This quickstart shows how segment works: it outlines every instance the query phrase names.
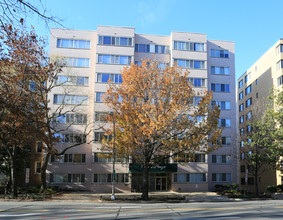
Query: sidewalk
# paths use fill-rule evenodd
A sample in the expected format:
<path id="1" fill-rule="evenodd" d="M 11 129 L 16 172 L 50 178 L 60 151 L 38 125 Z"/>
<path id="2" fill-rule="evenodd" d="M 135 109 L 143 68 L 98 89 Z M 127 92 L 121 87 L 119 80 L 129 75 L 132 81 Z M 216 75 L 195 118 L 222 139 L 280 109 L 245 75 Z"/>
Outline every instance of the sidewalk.
<path id="1" fill-rule="evenodd" d="M 227 201 L 231 200 L 226 196 L 219 195 L 214 192 L 191 192 L 187 193 L 169 192 L 149 192 L 149 196 L 153 202 L 200 202 Z M 103 194 L 99 194 L 88 192 L 71 192 L 69 193 L 65 193 L 53 195 L 52 198 L 53 201 L 70 201 L 93 202 L 113 202 L 115 201 L 111 201 L 111 194 L 107 193 Z M 115 202 L 133 202 L 142 201 L 138 199 L 141 197 L 141 193 L 116 193 L 115 196 L 116 199 Z"/>

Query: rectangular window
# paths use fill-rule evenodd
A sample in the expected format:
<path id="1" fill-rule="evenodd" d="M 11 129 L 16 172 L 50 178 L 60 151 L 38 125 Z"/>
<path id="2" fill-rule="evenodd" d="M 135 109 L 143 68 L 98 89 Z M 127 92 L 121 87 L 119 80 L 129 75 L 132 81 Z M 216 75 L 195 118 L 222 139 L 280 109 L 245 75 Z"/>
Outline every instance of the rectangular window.
<path id="1" fill-rule="evenodd" d="M 135 44 L 135 52 L 139 52 L 154 53 L 160 53 L 162 54 L 169 53 L 169 46 L 158 45 L 150 44 Z"/>
<path id="2" fill-rule="evenodd" d="M 210 57 L 221 58 L 229 58 L 229 51 L 227 50 L 211 49 L 210 52 Z"/>
<path id="3" fill-rule="evenodd" d="M 178 59 L 174 59 L 174 63 L 178 64 L 176 65 L 184 68 L 195 69 L 205 69 L 206 67 L 206 61 L 200 60 L 190 60 Z"/>
<path id="4" fill-rule="evenodd" d="M 206 85 L 205 81 L 207 80 L 203 78 L 188 78 L 188 80 L 191 84 L 193 87 L 205 87 Z"/>
<path id="5" fill-rule="evenodd" d="M 221 84 L 211 83 L 211 91 L 216 92 L 230 92 L 230 85 L 228 84 Z"/>
<path id="6" fill-rule="evenodd" d="M 68 66 L 69 67 L 89 67 L 89 58 L 84 58 L 70 57 L 66 57 L 64 58 L 63 59 L 64 65 Z"/>
<path id="7" fill-rule="evenodd" d="M 240 135 L 244 135 L 244 128 L 241 128 L 240 131 Z"/>
<path id="8" fill-rule="evenodd" d="M 245 75 L 245 83 L 246 83 L 251 80 L 251 73 L 247 73 L 249 74 Z"/>
<path id="9" fill-rule="evenodd" d="M 107 112 L 95 112 L 95 122 L 100 122 L 104 123 L 107 122 L 106 117 L 109 113 Z"/>
<path id="10" fill-rule="evenodd" d="M 174 162 L 184 162 L 189 163 L 187 162 L 200 163 L 206 163 L 206 155 L 204 153 L 188 154 L 183 153 L 183 154 L 178 155 L 174 158 Z"/>
<path id="11" fill-rule="evenodd" d="M 53 114 L 53 120 L 55 123 L 70 124 L 87 124 L 87 114 L 67 114 L 61 115 Z"/>
<path id="12" fill-rule="evenodd" d="M 120 46 L 133 46 L 133 38 L 129 37 L 124 37 L 108 36 L 99 36 L 98 39 L 98 43 L 99 45 L 103 45 Z"/>
<path id="13" fill-rule="evenodd" d="M 64 154 L 64 163 L 86 163 L 86 154 Z"/>
<path id="14" fill-rule="evenodd" d="M 252 112 L 251 111 L 247 113 L 246 116 L 246 120 L 251 119 L 252 115 Z"/>
<path id="15" fill-rule="evenodd" d="M 112 182 L 112 173 L 102 173 L 104 174 L 99 173 L 95 173 L 93 176 L 93 181 L 94 183 L 111 184 Z M 129 174 L 127 173 L 116 173 L 115 180 L 116 183 L 121 184 L 129 183 Z"/>
<path id="16" fill-rule="evenodd" d="M 221 145 L 225 145 L 223 146 L 227 145 L 231 145 L 231 136 L 225 136 L 221 137 Z"/>
<path id="17" fill-rule="evenodd" d="M 113 137 L 110 135 L 105 135 L 105 132 L 94 132 L 94 142 L 100 142 L 103 140 L 101 139 L 107 138 L 105 139 L 110 139 Z"/>
<path id="18" fill-rule="evenodd" d="M 76 144 L 82 143 L 86 143 L 86 135 L 84 134 L 76 134 L 71 133 L 67 134 L 56 134 L 55 137 L 61 140 L 58 140 L 62 143 L 78 143 Z"/>
<path id="19" fill-rule="evenodd" d="M 203 43 L 188 42 L 178 41 L 173 41 L 174 50 L 180 50 L 195 51 L 204 52 L 205 50 L 205 44 Z"/>
<path id="20" fill-rule="evenodd" d="M 222 110 L 230 110 L 231 108 L 230 101 L 212 101 L 212 106 L 217 106 Z"/>
<path id="21" fill-rule="evenodd" d="M 246 129 L 248 134 L 250 132 L 252 131 L 252 126 L 250 125 L 248 125 Z"/>
<path id="22" fill-rule="evenodd" d="M 212 163 L 217 164 L 230 164 L 231 162 L 231 156 L 229 155 L 212 155 Z"/>
<path id="23" fill-rule="evenodd" d="M 231 173 L 212 173 L 212 182 L 231 182 Z"/>
<path id="24" fill-rule="evenodd" d="M 246 108 L 252 105 L 252 98 L 248 98 L 250 99 L 246 100 Z"/>
<path id="25" fill-rule="evenodd" d="M 66 39 L 62 39 L 58 38 L 57 41 L 57 47 L 60 48 L 66 48 L 83 49 L 90 49 L 90 41 L 88 40 L 82 40 Z"/>
<path id="26" fill-rule="evenodd" d="M 58 104 L 75 105 L 88 105 L 88 96 L 74 95 L 68 95 L 54 94 L 53 104 Z"/>
<path id="27" fill-rule="evenodd" d="M 103 98 L 104 94 L 105 96 L 105 92 L 96 92 L 96 97 L 95 101 L 98 102 L 103 102 L 104 101 Z"/>
<path id="28" fill-rule="evenodd" d="M 252 92 L 252 85 L 249 85 L 245 90 L 245 95 L 247 95 Z"/>
<path id="29" fill-rule="evenodd" d="M 229 119 L 219 119 L 219 125 L 220 127 L 224 127 L 228 128 L 231 127 L 231 120 Z"/>
<path id="30" fill-rule="evenodd" d="M 206 182 L 206 173 L 175 173 L 173 178 L 175 183 L 197 183 Z"/>
<path id="31" fill-rule="evenodd" d="M 244 123 L 244 116 L 240 116 L 239 121 L 240 124 Z"/>
<path id="32" fill-rule="evenodd" d="M 240 104 L 239 107 L 239 112 L 242 112 L 244 109 L 244 104 Z"/>
<path id="33" fill-rule="evenodd" d="M 111 64 L 126 65 L 130 65 L 132 61 L 132 57 L 130 56 L 114 55 L 98 54 L 97 57 L 97 63 L 104 64 Z"/>
<path id="34" fill-rule="evenodd" d="M 118 83 L 116 84 L 122 83 L 122 76 L 121 74 L 107 73 L 97 73 L 97 75 L 96 82 L 101 83 L 108 83 L 108 81 L 112 83 Z"/>
<path id="35" fill-rule="evenodd" d="M 243 85 L 243 80 L 239 81 L 239 87 L 240 89 Z"/>
<path id="36" fill-rule="evenodd" d="M 60 75 L 56 77 L 55 85 L 74 86 L 72 85 L 79 86 L 88 86 L 89 84 L 89 77 L 77 76 L 64 76 Z"/>
<path id="37" fill-rule="evenodd" d="M 243 98 L 243 92 L 240 92 L 239 95 L 239 100 L 242 100 Z"/>
<path id="38" fill-rule="evenodd" d="M 41 142 L 36 142 L 36 152 L 38 153 L 42 153 L 43 147 L 43 143 Z"/>
<path id="39" fill-rule="evenodd" d="M 35 172 L 36 174 L 40 174 L 41 172 L 41 162 L 35 162 Z"/>
<path id="40" fill-rule="evenodd" d="M 230 75 L 230 71 L 229 67 L 212 66 L 211 66 L 211 74 L 222 75 Z"/>
<path id="41" fill-rule="evenodd" d="M 278 86 L 281 86 L 283 83 L 283 75 L 279 76 L 281 77 L 278 77 L 277 82 L 278 80 Z"/>

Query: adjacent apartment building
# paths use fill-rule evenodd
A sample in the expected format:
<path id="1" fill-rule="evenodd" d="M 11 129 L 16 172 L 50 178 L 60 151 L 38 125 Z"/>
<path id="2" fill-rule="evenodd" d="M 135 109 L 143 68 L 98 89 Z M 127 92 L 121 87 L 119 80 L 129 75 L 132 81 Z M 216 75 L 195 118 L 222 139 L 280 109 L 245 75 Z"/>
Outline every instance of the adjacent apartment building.
<path id="1" fill-rule="evenodd" d="M 283 77 L 283 39 L 281 39 L 268 50 L 238 79 L 237 94 L 237 98 L 239 125 L 239 149 L 240 157 L 240 183 L 241 189 L 251 191 L 255 190 L 254 168 L 248 164 L 247 159 L 250 150 L 248 146 L 244 146 L 247 141 L 247 135 L 253 130 L 249 123 L 259 118 L 263 114 L 266 109 L 265 105 L 268 101 L 267 97 L 270 96 L 271 89 L 282 91 Z M 259 184 L 259 191 L 261 192 L 265 191 L 268 185 L 275 185 L 283 183 L 283 176 L 280 171 L 273 170 L 267 167 L 261 167 L 258 180 Z"/>
<path id="2" fill-rule="evenodd" d="M 51 157 L 48 167 L 48 174 L 47 178 L 50 186 L 58 186 L 62 188 L 89 190 L 95 192 L 111 192 L 112 170 L 112 158 L 102 157 L 100 140 L 105 136 L 101 125 L 108 126 L 102 117 L 110 111 L 103 103 L 102 98 L 107 88 L 107 83 L 109 79 L 114 83 L 118 84 L 122 83 L 121 71 L 124 67 L 130 65 L 133 61 L 138 66 L 143 58 L 154 58 L 160 63 L 160 67 L 176 64 L 190 70 L 189 80 L 196 90 L 213 90 L 213 99 L 212 104 L 218 104 L 221 109 L 221 118 L 219 123 L 223 128 L 221 140 L 223 147 L 209 154 L 205 154 L 196 152 L 194 161 L 170 162 L 177 163 L 177 169 L 155 169 L 150 175 L 150 191 L 213 191 L 216 184 L 228 184 L 237 183 L 237 155 L 236 126 L 235 75 L 234 42 L 215 40 L 208 40 L 206 34 L 179 32 L 173 32 L 168 36 L 137 34 L 134 28 L 98 26 L 96 31 L 60 29 L 51 29 L 50 42 L 50 57 L 62 57 L 67 64 L 58 78 L 62 86 L 53 90 L 50 96 L 50 105 L 51 111 L 55 111 L 62 102 L 66 103 L 67 108 L 71 109 L 73 105 L 81 102 L 84 103 L 77 108 L 78 113 L 68 115 L 60 122 L 65 125 L 73 121 L 69 129 L 62 134 L 64 140 L 58 145 L 58 149 L 66 147 L 70 142 L 75 142 L 77 138 L 84 138 L 82 135 L 86 124 L 90 124 L 94 130 L 86 138 L 86 143 L 69 150 L 61 157 Z M 130 169 L 131 159 L 117 158 L 116 163 L 116 191 L 122 192 L 129 191 L 140 191 L 142 183 L 142 174 L 136 170 Z M 68 91 L 68 95 L 63 95 L 64 91 Z"/>

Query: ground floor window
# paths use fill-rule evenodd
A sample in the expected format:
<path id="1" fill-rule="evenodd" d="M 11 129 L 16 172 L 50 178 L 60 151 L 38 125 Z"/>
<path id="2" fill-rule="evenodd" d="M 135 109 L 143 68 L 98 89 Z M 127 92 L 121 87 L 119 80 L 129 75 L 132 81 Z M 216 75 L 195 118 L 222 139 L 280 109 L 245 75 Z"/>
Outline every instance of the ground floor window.
<path id="1" fill-rule="evenodd" d="M 206 182 L 206 173 L 178 173 L 174 174 L 174 183 L 195 183 Z"/>
<path id="2" fill-rule="evenodd" d="M 231 173 L 212 173 L 212 181 L 215 182 L 231 182 Z"/>
<path id="3" fill-rule="evenodd" d="M 107 173 L 109 174 L 103 173 L 105 174 L 99 174 L 95 173 L 93 176 L 93 182 L 96 183 L 112 183 L 112 173 Z M 116 173 L 116 175 L 115 182 L 118 183 L 129 183 L 129 174 L 127 173 Z"/>
<path id="4" fill-rule="evenodd" d="M 51 173 L 50 176 L 50 182 L 53 183 L 84 183 L 85 181 L 85 174 L 67 174 L 65 173 L 61 174 L 55 173 Z"/>

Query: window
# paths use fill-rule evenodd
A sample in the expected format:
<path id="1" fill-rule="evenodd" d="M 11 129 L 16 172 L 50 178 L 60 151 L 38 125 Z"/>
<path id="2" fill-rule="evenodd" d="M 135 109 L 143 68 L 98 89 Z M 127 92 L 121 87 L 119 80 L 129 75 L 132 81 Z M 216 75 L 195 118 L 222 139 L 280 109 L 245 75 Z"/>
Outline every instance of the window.
<path id="1" fill-rule="evenodd" d="M 240 124 L 244 123 L 244 116 L 240 116 L 239 121 Z"/>
<path id="2" fill-rule="evenodd" d="M 131 56 L 114 55 L 98 54 L 97 57 L 97 63 L 102 64 L 113 64 L 126 65 L 130 65 L 132 61 L 131 62 L 132 58 Z"/>
<path id="3" fill-rule="evenodd" d="M 50 161 L 52 163 L 56 162 L 57 163 L 64 163 L 64 156 L 62 155 L 56 156 L 53 154 L 51 154 Z"/>
<path id="4" fill-rule="evenodd" d="M 211 49 L 210 52 L 210 57 L 221 58 L 229 58 L 229 51 L 227 50 Z"/>
<path id="5" fill-rule="evenodd" d="M 243 92 L 240 92 L 239 95 L 239 100 L 242 100 L 243 98 Z"/>
<path id="6" fill-rule="evenodd" d="M 230 110 L 231 109 L 230 105 L 230 101 L 212 101 L 212 106 L 216 106 L 214 105 L 218 106 L 221 110 Z"/>
<path id="7" fill-rule="evenodd" d="M 277 55 L 283 52 L 283 45 L 281 44 L 280 44 L 276 47 L 276 51 Z"/>
<path id="8" fill-rule="evenodd" d="M 190 154 L 182 154 L 178 155 L 174 158 L 174 162 L 188 162 L 201 163 L 205 163 L 206 161 L 206 157 L 204 153 L 200 153 L 192 154 L 188 153 Z"/>
<path id="9" fill-rule="evenodd" d="M 240 143 L 240 147 L 243 148 L 244 146 L 244 141 L 241 141 Z"/>
<path id="10" fill-rule="evenodd" d="M 173 42 L 174 50 L 180 50 L 195 51 L 204 52 L 205 50 L 205 44 L 203 43 L 187 42 L 179 41 L 175 41 Z"/>
<path id="11" fill-rule="evenodd" d="M 191 183 L 206 182 L 206 173 L 175 173 L 174 176 L 174 182 L 177 183 L 189 183 L 189 182 Z"/>
<path id="12" fill-rule="evenodd" d="M 69 133 L 71 134 L 56 134 L 55 137 L 59 138 L 61 143 L 85 143 L 86 141 L 86 135 L 84 134 L 75 134 Z"/>
<path id="13" fill-rule="evenodd" d="M 191 84 L 192 86 L 197 87 L 205 87 L 206 85 L 205 81 L 207 81 L 203 78 L 188 78 L 188 80 Z"/>
<path id="14" fill-rule="evenodd" d="M 244 135 L 244 128 L 241 128 L 240 131 L 240 135 Z"/>
<path id="15" fill-rule="evenodd" d="M 69 114 L 59 115 L 53 114 L 53 120 L 55 123 L 70 124 L 87 124 L 87 114 Z"/>
<path id="16" fill-rule="evenodd" d="M 94 132 L 94 142 L 100 142 L 103 140 L 101 139 L 107 138 L 105 139 L 110 139 L 113 137 L 110 135 L 105 135 L 105 132 Z"/>
<path id="17" fill-rule="evenodd" d="M 99 36 L 98 39 L 98 44 L 103 45 L 120 46 L 133 46 L 133 38 L 129 37 L 124 37 L 108 36 Z"/>
<path id="18" fill-rule="evenodd" d="M 230 75 L 230 71 L 229 67 L 223 67 L 215 66 L 211 66 L 211 74 L 222 75 Z"/>
<path id="19" fill-rule="evenodd" d="M 241 178 L 241 185 L 245 185 L 245 178 Z"/>
<path id="20" fill-rule="evenodd" d="M 246 116 L 246 120 L 251 119 L 252 115 L 252 112 L 251 111 L 247 113 Z"/>
<path id="21" fill-rule="evenodd" d="M 112 173 L 108 173 L 101 174 L 95 173 L 93 176 L 93 182 L 96 183 L 108 183 L 108 184 L 112 183 Z M 115 180 L 115 182 L 119 184 L 120 183 L 129 183 L 129 174 L 127 173 L 116 173 Z"/>
<path id="22" fill-rule="evenodd" d="M 86 163 L 86 154 L 64 154 L 64 163 Z"/>
<path id="23" fill-rule="evenodd" d="M 36 174 L 40 174 L 41 172 L 41 162 L 35 162 L 35 172 Z"/>
<path id="24" fill-rule="evenodd" d="M 258 85 L 258 79 L 256 79 L 256 85 Z"/>
<path id="25" fill-rule="evenodd" d="M 245 95 L 247 95 L 252 92 L 252 85 L 249 85 L 245 90 Z"/>
<path id="26" fill-rule="evenodd" d="M 69 86 L 69 85 L 73 86 L 71 85 L 82 86 L 88 86 L 89 84 L 89 77 L 77 76 L 64 76 L 60 75 L 56 78 L 55 85 L 64 85 Z"/>
<path id="27" fill-rule="evenodd" d="M 66 39 L 59 39 L 61 38 L 57 39 L 57 47 L 60 48 L 67 48 L 84 49 L 90 49 L 90 41 L 88 40 L 82 40 Z"/>
<path id="28" fill-rule="evenodd" d="M 53 104 L 60 104 L 77 105 L 87 105 L 88 103 L 88 96 L 74 95 L 68 95 L 54 94 Z"/>
<path id="29" fill-rule="evenodd" d="M 249 125 L 246 127 L 247 133 L 248 133 L 252 131 L 252 127 L 253 126 Z"/>
<path id="30" fill-rule="evenodd" d="M 282 74 L 279 78 L 278 76 L 277 82 L 278 80 L 278 86 L 282 85 L 283 83 L 283 75 Z"/>
<path id="31" fill-rule="evenodd" d="M 212 173 L 212 181 L 215 182 L 231 182 L 231 173 Z"/>
<path id="32" fill-rule="evenodd" d="M 229 119 L 219 119 L 219 126 L 228 128 L 231 127 L 231 120 Z"/>
<path id="33" fill-rule="evenodd" d="M 221 84 L 211 83 L 211 90 L 214 92 L 230 92 L 230 85 L 228 84 Z"/>
<path id="34" fill-rule="evenodd" d="M 254 178 L 253 177 L 249 177 L 248 180 L 248 185 L 254 185 Z"/>
<path id="35" fill-rule="evenodd" d="M 113 160 L 112 153 L 108 153 L 98 152 L 97 153 L 93 153 L 93 162 L 96 163 L 113 163 Z M 129 163 L 129 159 L 128 158 L 124 158 L 118 157 L 116 155 L 115 162 L 118 163 Z"/>
<path id="36" fill-rule="evenodd" d="M 62 59 L 64 60 L 63 61 L 66 66 L 71 67 L 89 67 L 89 58 L 82 58 L 70 57 L 66 57 Z"/>
<path id="37" fill-rule="evenodd" d="M 249 80 L 250 82 L 251 77 L 251 73 L 247 73 L 249 74 L 245 75 L 245 82 L 246 84 Z"/>
<path id="38" fill-rule="evenodd" d="M 205 64 L 206 62 L 202 60 L 190 60 L 178 59 L 174 59 L 174 63 L 178 64 L 176 65 L 184 68 L 197 69 L 204 69 L 206 68 L 206 64 Z"/>
<path id="39" fill-rule="evenodd" d="M 135 44 L 135 52 L 139 52 L 156 53 L 160 53 L 162 54 L 169 53 L 169 46 L 158 45 L 150 44 Z"/>
<path id="40" fill-rule="evenodd" d="M 96 92 L 96 97 L 95 101 L 98 102 L 103 102 L 103 97 L 105 94 L 105 92 Z"/>
<path id="41" fill-rule="evenodd" d="M 36 145 L 36 152 L 38 153 L 42 153 L 43 147 L 43 143 L 41 142 L 37 142 Z"/>
<path id="42" fill-rule="evenodd" d="M 241 165 L 240 170 L 242 172 L 246 172 L 245 167 L 245 165 Z"/>
<path id="43" fill-rule="evenodd" d="M 240 89 L 243 85 L 243 80 L 239 81 L 239 87 Z"/>
<path id="44" fill-rule="evenodd" d="M 258 98 L 258 93 L 256 93 L 256 98 Z"/>
<path id="45" fill-rule="evenodd" d="M 103 123 L 107 122 L 106 117 L 109 113 L 107 112 L 95 112 L 95 122 L 103 122 Z"/>
<path id="46" fill-rule="evenodd" d="M 62 174 L 52 173 L 50 175 L 50 182 L 53 183 L 84 183 L 85 181 L 85 174 L 68 174 L 66 173 Z"/>
<path id="47" fill-rule="evenodd" d="M 212 163 L 217 164 L 230 164 L 231 162 L 231 156 L 229 155 L 212 155 Z"/>
<path id="48" fill-rule="evenodd" d="M 225 136 L 227 137 L 224 136 L 222 137 L 221 138 L 221 145 L 231 145 L 231 137 L 229 136 Z"/>
<path id="49" fill-rule="evenodd" d="M 239 112 L 243 111 L 244 109 L 244 104 L 240 104 L 239 107 Z"/>
<path id="50" fill-rule="evenodd" d="M 122 83 L 122 76 L 121 74 L 107 73 L 97 73 L 97 75 L 96 82 L 101 83 L 106 83 L 110 80 L 111 83 Z"/>
<path id="51" fill-rule="evenodd" d="M 250 99 L 246 100 L 246 108 L 252 105 L 252 98 L 248 98 Z"/>

